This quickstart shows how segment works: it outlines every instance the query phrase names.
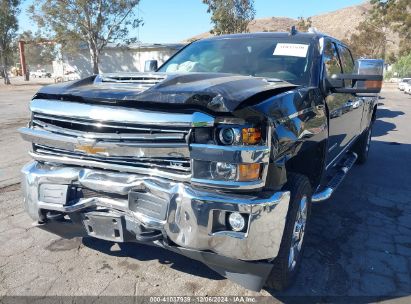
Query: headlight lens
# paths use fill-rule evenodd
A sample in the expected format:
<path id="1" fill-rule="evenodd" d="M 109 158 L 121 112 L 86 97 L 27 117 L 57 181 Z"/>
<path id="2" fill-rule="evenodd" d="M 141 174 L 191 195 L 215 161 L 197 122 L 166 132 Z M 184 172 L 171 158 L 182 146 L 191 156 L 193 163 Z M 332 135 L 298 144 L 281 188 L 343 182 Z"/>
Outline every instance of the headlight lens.
<path id="1" fill-rule="evenodd" d="M 237 144 L 240 143 L 241 139 L 241 134 L 239 129 L 233 128 L 221 128 L 219 132 L 219 139 L 222 144 L 227 145 Z"/>
<path id="2" fill-rule="evenodd" d="M 262 138 L 261 128 L 243 128 L 227 127 L 223 127 L 218 130 L 218 140 L 221 144 L 226 145 L 255 145 L 260 143 Z"/>

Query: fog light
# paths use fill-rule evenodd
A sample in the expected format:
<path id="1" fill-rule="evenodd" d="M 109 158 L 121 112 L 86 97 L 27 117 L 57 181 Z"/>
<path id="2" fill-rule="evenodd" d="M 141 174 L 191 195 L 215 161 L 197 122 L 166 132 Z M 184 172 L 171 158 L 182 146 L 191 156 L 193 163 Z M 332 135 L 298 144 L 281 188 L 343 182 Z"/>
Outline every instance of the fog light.
<path id="1" fill-rule="evenodd" d="M 242 231 L 245 227 L 245 223 L 246 223 L 245 219 L 240 213 L 236 212 L 229 214 L 229 223 L 233 231 Z"/>
<path id="2" fill-rule="evenodd" d="M 239 171 L 238 180 L 241 181 L 249 181 L 256 180 L 260 177 L 261 165 L 258 163 L 253 163 L 251 164 L 240 164 L 239 167 Z"/>

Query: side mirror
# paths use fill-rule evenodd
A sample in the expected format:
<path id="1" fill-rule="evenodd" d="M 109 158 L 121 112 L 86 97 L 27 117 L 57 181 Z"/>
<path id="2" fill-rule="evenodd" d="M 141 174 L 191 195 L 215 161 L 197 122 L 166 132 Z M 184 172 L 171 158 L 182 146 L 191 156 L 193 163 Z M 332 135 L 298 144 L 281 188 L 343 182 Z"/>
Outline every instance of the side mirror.
<path id="1" fill-rule="evenodd" d="M 335 74 L 326 79 L 327 88 L 333 92 L 338 93 L 367 94 L 377 94 L 381 91 L 383 80 L 384 60 L 366 59 L 361 59 L 356 61 L 355 69 L 353 74 Z M 347 83 L 353 84 L 347 87 Z"/>
<path id="2" fill-rule="evenodd" d="M 147 60 L 146 62 L 145 60 L 144 72 L 155 72 L 158 68 L 158 64 L 157 60 Z"/>

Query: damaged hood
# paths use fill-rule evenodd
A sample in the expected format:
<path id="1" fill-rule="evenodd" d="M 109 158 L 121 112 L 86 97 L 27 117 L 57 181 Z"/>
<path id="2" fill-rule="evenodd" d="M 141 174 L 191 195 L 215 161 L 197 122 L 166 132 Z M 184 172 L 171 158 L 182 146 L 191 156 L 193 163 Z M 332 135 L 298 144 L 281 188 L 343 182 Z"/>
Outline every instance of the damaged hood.
<path id="1" fill-rule="evenodd" d="M 63 98 L 67 101 L 74 97 L 75 101 L 107 102 L 120 105 L 124 103 L 130 104 L 147 103 L 152 105 L 159 104 L 183 104 L 204 107 L 217 112 L 230 112 L 235 110 L 244 102 L 258 96 L 274 95 L 296 87 L 297 86 L 280 80 L 230 74 L 210 73 L 194 73 L 176 74 L 154 73 L 140 73 L 136 74 L 108 74 L 93 76 L 73 82 L 47 86 L 43 88 L 37 93 L 37 97 L 50 98 Z"/>

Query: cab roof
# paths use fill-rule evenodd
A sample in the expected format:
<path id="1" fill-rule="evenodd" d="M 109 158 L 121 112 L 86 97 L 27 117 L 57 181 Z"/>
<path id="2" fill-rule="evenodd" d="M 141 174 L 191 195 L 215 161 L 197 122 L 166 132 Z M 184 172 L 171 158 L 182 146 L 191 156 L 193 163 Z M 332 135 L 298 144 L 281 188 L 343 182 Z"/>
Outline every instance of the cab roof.
<path id="1" fill-rule="evenodd" d="M 259 32 L 249 33 L 231 34 L 223 35 L 208 37 L 209 38 L 199 39 L 202 41 L 208 41 L 230 39 L 238 39 L 261 38 L 277 38 L 288 39 L 296 41 L 313 42 L 318 42 L 322 38 L 328 38 L 335 42 L 337 42 L 342 45 L 347 46 L 345 43 L 338 39 L 323 33 L 317 31 L 309 32 L 303 32 L 295 31 L 292 35 L 290 30 L 290 32 Z"/>
<path id="2" fill-rule="evenodd" d="M 313 40 L 318 39 L 324 37 L 329 37 L 336 40 L 335 38 L 319 32 L 299 32 L 297 31 L 294 35 L 289 32 L 258 32 L 250 33 L 230 34 L 224 35 L 214 36 L 206 38 L 200 40 L 214 40 L 243 38 L 271 38 L 269 37 L 276 38 L 291 38 L 308 40 L 313 39 Z"/>

